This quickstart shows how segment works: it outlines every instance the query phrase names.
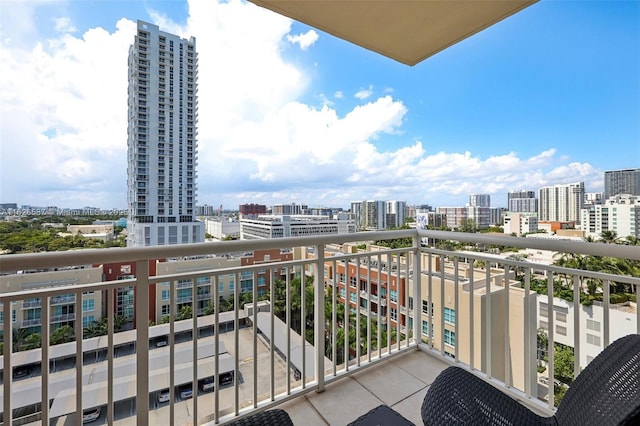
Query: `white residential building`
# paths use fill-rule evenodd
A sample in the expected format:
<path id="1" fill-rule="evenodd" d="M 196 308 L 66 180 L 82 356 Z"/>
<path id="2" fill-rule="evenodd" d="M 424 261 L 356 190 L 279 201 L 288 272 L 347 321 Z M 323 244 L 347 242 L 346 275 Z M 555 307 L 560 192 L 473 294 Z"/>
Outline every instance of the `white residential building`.
<path id="1" fill-rule="evenodd" d="M 620 194 L 607 199 L 605 204 L 595 205 L 590 206 L 581 210 L 581 220 L 582 228 L 587 235 L 597 239 L 603 231 L 614 231 L 620 239 L 629 236 L 637 237 L 640 236 L 640 196 L 636 196 L 627 194 Z"/>
<path id="2" fill-rule="evenodd" d="M 197 112 L 198 108 L 197 89 L 198 60 L 194 37 L 187 40 L 159 30 L 158 26 L 138 20 L 135 39 L 129 50 L 128 67 L 129 71 L 128 92 L 128 195 L 127 246 L 148 246 L 204 242 L 204 224 L 196 220 Z"/>
<path id="3" fill-rule="evenodd" d="M 584 182 L 563 184 L 539 188 L 539 205 L 538 218 L 540 222 L 554 221 L 567 222 L 572 221 L 580 223 L 580 211 L 583 207 L 585 190 L 584 189 Z"/>
<path id="4" fill-rule="evenodd" d="M 515 234 L 518 236 L 538 231 L 538 222 L 536 213 L 522 213 L 508 212 L 504 219 L 504 234 Z"/>

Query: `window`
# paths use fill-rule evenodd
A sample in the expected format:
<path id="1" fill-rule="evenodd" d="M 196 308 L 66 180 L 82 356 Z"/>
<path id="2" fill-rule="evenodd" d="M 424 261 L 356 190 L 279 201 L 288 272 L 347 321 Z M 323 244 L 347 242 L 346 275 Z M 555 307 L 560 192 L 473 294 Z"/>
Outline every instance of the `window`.
<path id="1" fill-rule="evenodd" d="M 258 279 L 258 286 L 261 287 L 266 285 L 266 278 L 263 276 L 259 276 Z"/>
<path id="2" fill-rule="evenodd" d="M 345 281 L 346 277 L 344 273 L 340 273 L 339 276 L 339 280 L 341 283 L 345 283 Z"/>
<path id="3" fill-rule="evenodd" d="M 218 285 L 218 289 L 219 293 L 225 292 L 224 291 L 224 284 L 223 282 L 219 282 Z"/>
<path id="4" fill-rule="evenodd" d="M 397 320 L 397 309 L 395 308 L 390 308 L 390 318 L 393 320 Z"/>
<path id="5" fill-rule="evenodd" d="M 409 297 L 409 309 L 413 310 L 414 302 L 413 297 Z"/>
<path id="6" fill-rule="evenodd" d="M 567 334 L 567 328 L 563 326 L 557 325 L 556 328 L 556 333 L 560 335 L 566 336 Z"/>
<path id="7" fill-rule="evenodd" d="M 397 290 L 390 290 L 390 298 L 392 302 L 397 302 L 398 298 L 398 294 Z"/>
<path id="8" fill-rule="evenodd" d="M 161 312 L 162 315 L 169 315 L 170 311 L 170 306 L 168 305 L 162 305 Z"/>
<path id="9" fill-rule="evenodd" d="M 422 334 L 428 336 L 429 334 L 429 324 L 428 322 L 423 320 L 422 323 Z"/>
<path id="10" fill-rule="evenodd" d="M 357 298 L 356 293 L 351 292 L 349 293 L 350 299 L 350 301 L 355 303 L 357 302 Z"/>
<path id="11" fill-rule="evenodd" d="M 251 292 L 253 289 L 253 280 L 251 279 L 247 280 L 245 280 L 241 281 L 241 292 Z"/>
<path id="12" fill-rule="evenodd" d="M 430 312 L 430 307 L 428 301 L 424 300 L 422 300 L 422 311 L 423 313 L 428 315 Z M 433 308 L 433 304 L 431 304 L 431 309 Z"/>
<path id="13" fill-rule="evenodd" d="M 350 286 L 355 288 L 357 285 L 357 278 L 355 277 L 350 277 Z"/>
<path id="14" fill-rule="evenodd" d="M 600 346 L 600 337 L 589 333 L 587 333 L 586 336 L 587 343 L 590 344 L 598 346 Z"/>
<path id="15" fill-rule="evenodd" d="M 82 308 L 83 312 L 89 312 L 94 311 L 95 307 L 95 300 L 93 299 L 87 299 L 82 301 Z"/>
<path id="16" fill-rule="evenodd" d="M 566 324 L 567 319 L 567 315 L 564 313 L 556 312 L 556 320 L 560 322 L 565 322 Z"/>
<path id="17" fill-rule="evenodd" d="M 600 332 L 600 322 L 593 320 L 587 319 L 586 326 L 587 329 L 593 331 Z"/>
<path id="18" fill-rule="evenodd" d="M 448 308 L 445 307 L 444 310 L 444 318 L 445 322 L 451 324 L 455 324 L 455 310 Z"/>
<path id="19" fill-rule="evenodd" d="M 455 347 L 456 341 L 456 337 L 455 332 L 447 329 L 445 329 L 444 332 L 444 338 L 445 344 Z"/>
<path id="20" fill-rule="evenodd" d="M 162 300 L 169 300 L 169 290 L 162 290 Z"/>
<path id="21" fill-rule="evenodd" d="M 93 316 L 84 316 L 83 319 L 83 328 L 85 328 L 89 326 L 91 324 L 95 322 L 95 317 Z"/>

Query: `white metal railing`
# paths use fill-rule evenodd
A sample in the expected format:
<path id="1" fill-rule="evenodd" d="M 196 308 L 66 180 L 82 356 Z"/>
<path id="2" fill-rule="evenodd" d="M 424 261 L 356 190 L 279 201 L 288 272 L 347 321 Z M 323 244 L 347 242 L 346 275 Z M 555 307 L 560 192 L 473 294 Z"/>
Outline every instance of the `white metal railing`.
<path id="1" fill-rule="evenodd" d="M 625 283 L 637 291 L 640 278 L 544 265 L 475 253 L 450 251 L 420 244 L 421 239 L 459 241 L 639 260 L 637 247 L 541 240 L 492 235 L 410 230 L 363 233 L 339 236 L 242 241 L 128 249 L 110 249 L 3 256 L 0 260 L 0 273 L 90 264 L 136 262 L 135 279 L 23 291 L 0 294 L 4 319 L 11 316 L 12 302 L 41 299 L 40 335 L 50 335 L 53 317 L 49 308 L 55 298 L 73 298 L 80 305 L 84 292 L 103 292 L 105 296 L 113 295 L 118 288 L 135 287 L 135 330 L 114 333 L 115 297 L 106 297 L 107 335 L 52 347 L 47 339 L 42 339 L 41 348 L 2 356 L 2 370 L 15 372 L 14 367 L 40 365 L 32 377 L 17 379 L 5 373 L 0 401 L 4 423 L 36 418 L 44 423 L 56 417 L 77 416 L 81 408 L 101 407 L 110 424 L 124 416 L 122 405 L 134 406 L 138 425 L 152 423 L 167 404 L 171 423 L 217 423 L 276 405 L 309 391 L 322 391 L 327 383 L 401 352 L 418 348 L 464 366 L 503 386 L 506 391 L 529 401 L 537 399 L 536 340 L 538 299 L 543 298 L 549 307 L 559 303 L 553 296 L 553 283 L 559 279 L 578 284 L 586 279 L 602 282 L 602 319 L 599 350 L 608 345 L 618 332 L 612 325 L 608 282 Z M 161 276 L 149 276 L 149 260 L 249 252 L 274 248 L 288 251 L 294 247 L 309 247 L 310 257 L 234 268 L 192 270 Z M 177 322 L 177 290 L 185 282 L 199 279 L 210 283 L 210 293 L 188 298 L 193 312 L 204 312 L 197 302 L 209 299 L 215 313 Z M 572 333 L 576 374 L 590 349 L 583 341 L 585 316 L 578 285 L 573 285 L 573 317 L 565 321 Z M 330 250 L 335 244 L 412 237 L 412 247 L 359 253 L 335 253 Z M 151 284 L 170 283 L 169 324 L 150 326 L 149 322 L 155 299 L 150 292 Z M 256 274 L 264 268 L 283 278 L 285 283 L 268 287 L 266 312 L 256 315 L 260 307 Z M 222 313 L 218 282 L 228 274 L 234 275 L 234 310 Z M 548 317 L 547 381 L 554 384 L 554 341 L 558 339 L 553 314 Z M 101 372 L 86 385 L 90 368 L 80 368 L 90 351 L 96 355 L 90 371 Z M 533 280 L 543 278 L 549 289 L 543 297 L 531 292 Z M 250 297 L 241 296 L 240 279 L 253 279 Z M 218 379 L 210 393 L 202 390 L 207 377 Z M 635 318 L 631 332 L 638 332 L 640 320 L 637 308 L 630 315 Z M 82 320 L 76 320 L 73 327 L 75 336 L 83 336 Z M 13 324 L 4 320 L 3 336 L 11 336 Z M 13 340 L 5 339 L 4 354 L 12 353 Z M 296 280 L 312 279 L 311 292 Z M 253 301 L 253 307 L 242 309 L 241 300 Z M 189 398 L 184 389 L 190 385 L 194 397 Z M 53 371 L 43 359 L 57 363 Z M 553 397 L 547 396 L 549 409 L 553 407 Z M 164 389 L 168 389 L 168 402 L 164 402 Z M 366 309 L 360 305 L 360 299 L 367 300 Z M 423 312 L 423 304 L 434 307 Z"/>

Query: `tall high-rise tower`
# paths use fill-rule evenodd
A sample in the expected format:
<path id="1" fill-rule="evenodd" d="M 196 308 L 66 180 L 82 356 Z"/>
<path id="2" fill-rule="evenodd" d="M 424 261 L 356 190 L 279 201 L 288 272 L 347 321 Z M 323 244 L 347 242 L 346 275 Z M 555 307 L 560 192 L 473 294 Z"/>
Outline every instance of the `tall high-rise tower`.
<path id="1" fill-rule="evenodd" d="M 197 186 L 196 182 L 197 148 L 197 83 L 198 61 L 194 37 L 187 40 L 159 30 L 158 26 L 138 20 L 135 39 L 129 50 L 128 67 L 128 224 L 128 246 L 146 246 L 204 242 L 204 223 L 195 220 Z"/>
<path id="2" fill-rule="evenodd" d="M 632 169 L 609 171 L 605 171 L 604 176 L 604 182 L 605 192 L 604 190 L 605 201 L 610 197 L 620 194 L 640 195 L 640 168 Z"/>
<path id="3" fill-rule="evenodd" d="M 557 185 L 539 188 L 539 205 L 538 218 L 540 222 L 553 221 L 573 221 L 580 224 L 580 211 L 583 207 L 585 190 L 584 189 L 584 182 L 577 183 Z"/>

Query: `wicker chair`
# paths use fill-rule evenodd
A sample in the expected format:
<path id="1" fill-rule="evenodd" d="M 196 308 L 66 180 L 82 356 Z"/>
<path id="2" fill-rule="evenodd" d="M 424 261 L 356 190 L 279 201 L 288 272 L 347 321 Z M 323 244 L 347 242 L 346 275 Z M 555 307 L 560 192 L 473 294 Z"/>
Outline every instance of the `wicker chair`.
<path id="1" fill-rule="evenodd" d="M 293 426 L 293 422 L 287 412 L 281 409 L 272 409 L 266 411 L 258 412 L 246 417 L 234 421 L 228 424 L 235 426 Z"/>
<path id="2" fill-rule="evenodd" d="M 554 416 L 550 417 L 542 417 L 534 413 L 490 384 L 460 367 L 449 367 L 441 373 L 430 387 L 424 399 L 421 410 L 422 419 L 425 425 L 512 425 L 516 426 L 537 425 L 569 425 L 590 426 L 623 425 L 627 426 L 640 425 L 640 335 L 634 334 L 618 339 L 602 351 L 578 376 L 566 393 Z"/>

